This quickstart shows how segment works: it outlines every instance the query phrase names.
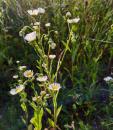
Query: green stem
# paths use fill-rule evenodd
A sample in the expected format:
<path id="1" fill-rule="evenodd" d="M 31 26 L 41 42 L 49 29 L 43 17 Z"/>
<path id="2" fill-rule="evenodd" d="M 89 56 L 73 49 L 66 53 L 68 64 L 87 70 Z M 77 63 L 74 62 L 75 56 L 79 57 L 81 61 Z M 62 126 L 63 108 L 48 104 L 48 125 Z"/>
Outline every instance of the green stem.
<path id="1" fill-rule="evenodd" d="M 58 72 L 63 62 L 65 56 L 68 49 L 69 44 L 71 39 L 72 33 L 72 31 L 70 31 L 69 37 L 67 41 L 66 47 L 63 54 L 61 61 L 58 62 L 57 69 L 55 74 L 55 78 L 57 78 Z"/>

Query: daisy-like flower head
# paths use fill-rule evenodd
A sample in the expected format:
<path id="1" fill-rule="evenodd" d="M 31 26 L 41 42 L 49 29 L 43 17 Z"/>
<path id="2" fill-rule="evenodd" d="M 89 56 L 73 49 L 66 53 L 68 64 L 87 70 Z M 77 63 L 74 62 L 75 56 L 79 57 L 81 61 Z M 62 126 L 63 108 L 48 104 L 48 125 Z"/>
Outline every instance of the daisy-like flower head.
<path id="1" fill-rule="evenodd" d="M 104 78 L 104 81 L 108 82 L 112 80 L 113 80 L 113 78 L 109 76 L 108 76 Z"/>
<path id="2" fill-rule="evenodd" d="M 52 48 L 50 49 L 55 49 L 56 47 L 56 43 L 52 42 L 50 46 Z"/>
<path id="3" fill-rule="evenodd" d="M 36 79 L 36 80 L 40 82 L 43 82 L 47 81 L 47 76 L 41 76 Z"/>
<path id="4" fill-rule="evenodd" d="M 70 19 L 69 19 L 66 21 L 70 24 L 74 23 L 78 23 L 80 20 L 79 16 L 78 18 Z"/>
<path id="5" fill-rule="evenodd" d="M 24 38 L 26 41 L 31 42 L 35 40 L 36 40 L 36 31 L 32 32 L 28 34 L 26 34 Z"/>
<path id="6" fill-rule="evenodd" d="M 10 94 L 13 95 L 15 95 L 19 93 L 25 88 L 24 85 L 20 85 L 15 88 L 10 90 Z"/>
<path id="7" fill-rule="evenodd" d="M 17 64 L 21 62 L 20 61 L 16 61 Z"/>
<path id="8" fill-rule="evenodd" d="M 51 25 L 51 23 L 47 23 L 46 22 L 45 27 L 50 27 Z"/>
<path id="9" fill-rule="evenodd" d="M 39 14 L 44 14 L 45 13 L 45 9 L 44 9 L 40 7 L 37 9 L 29 10 L 27 11 L 29 15 L 33 16 L 37 16 Z"/>
<path id="10" fill-rule="evenodd" d="M 41 99 L 41 96 L 36 96 L 31 99 L 34 101 L 38 101 L 36 100 Z"/>
<path id="11" fill-rule="evenodd" d="M 16 89 L 11 89 L 10 92 L 11 95 L 16 95 L 17 94 Z"/>
<path id="12" fill-rule="evenodd" d="M 35 101 L 37 100 L 37 97 L 32 97 L 32 100 Z"/>
<path id="13" fill-rule="evenodd" d="M 59 83 L 54 83 L 49 85 L 49 89 L 53 91 L 59 91 L 59 90 L 61 87 Z"/>
<path id="14" fill-rule="evenodd" d="M 55 34 L 58 35 L 58 31 L 55 31 Z"/>
<path id="15" fill-rule="evenodd" d="M 66 17 L 71 17 L 71 13 L 69 12 L 67 12 L 66 15 Z"/>
<path id="16" fill-rule="evenodd" d="M 39 11 L 38 13 L 38 9 L 32 9 L 34 10 L 29 10 L 27 11 L 29 15 L 34 16 L 38 15 Z"/>
<path id="17" fill-rule="evenodd" d="M 34 24 L 35 26 L 39 26 L 40 24 L 40 22 L 35 22 Z"/>
<path id="18" fill-rule="evenodd" d="M 68 19 L 67 22 L 71 24 L 72 22 L 73 24 L 73 20 L 72 19 Z"/>
<path id="19" fill-rule="evenodd" d="M 14 75 L 13 78 L 16 79 L 18 78 L 18 75 Z"/>
<path id="20" fill-rule="evenodd" d="M 33 76 L 33 71 L 31 70 L 26 70 L 24 73 L 24 77 L 28 78 L 32 78 Z"/>
<path id="21" fill-rule="evenodd" d="M 78 18 L 74 18 L 73 21 L 73 23 L 78 23 L 80 20 L 79 16 Z"/>
<path id="22" fill-rule="evenodd" d="M 26 66 L 19 66 L 19 70 L 21 70 L 21 71 L 27 68 L 26 67 Z"/>
<path id="23" fill-rule="evenodd" d="M 48 98 L 50 95 L 48 94 L 44 95 Z"/>
<path id="24" fill-rule="evenodd" d="M 45 13 L 45 9 L 40 7 L 37 9 L 39 14 L 44 14 Z"/>
<path id="25" fill-rule="evenodd" d="M 24 85 L 20 85 L 16 87 L 16 92 L 19 93 L 20 92 L 25 88 Z"/>
<path id="26" fill-rule="evenodd" d="M 46 91 L 41 91 L 40 94 L 42 96 L 46 95 Z"/>
<path id="27" fill-rule="evenodd" d="M 52 59 L 56 58 L 56 55 L 49 55 L 49 58 Z"/>

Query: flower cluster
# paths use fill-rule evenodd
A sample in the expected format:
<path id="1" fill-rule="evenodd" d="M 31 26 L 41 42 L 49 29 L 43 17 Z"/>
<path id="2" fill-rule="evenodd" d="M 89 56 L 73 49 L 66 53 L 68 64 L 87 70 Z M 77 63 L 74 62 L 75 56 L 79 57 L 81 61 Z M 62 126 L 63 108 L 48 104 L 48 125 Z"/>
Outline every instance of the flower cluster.
<path id="1" fill-rule="evenodd" d="M 19 66 L 19 72 L 20 70 L 22 74 L 23 71 L 23 76 L 26 78 L 28 78 L 28 80 L 34 77 L 35 76 L 33 71 L 31 70 L 25 70 L 25 71 L 23 70 L 28 68 L 25 66 Z M 24 84 L 24 83 L 17 86 L 16 87 L 16 88 L 11 89 L 10 92 L 11 95 L 15 95 L 19 93 L 23 90 L 24 90 L 25 86 Z M 59 90 L 61 87 L 59 83 L 53 83 L 49 85 L 48 88 L 49 89 L 55 91 L 59 91 Z M 48 79 L 47 75 L 43 76 L 42 74 L 40 77 L 40 75 L 35 79 L 39 82 L 45 83 Z M 21 80 L 17 78 L 19 78 L 19 75 L 15 75 L 14 74 L 13 79 L 17 79 L 19 80 L 17 81 L 21 81 Z M 55 58 L 54 54 L 52 57 L 52 54 L 50 58 L 53 59 Z M 42 90 L 41 93 L 43 92 Z"/>
<path id="2" fill-rule="evenodd" d="M 39 14 L 44 14 L 45 13 L 45 9 L 44 9 L 40 7 L 41 8 L 30 10 L 27 11 L 29 15 L 35 16 Z"/>
<path id="3" fill-rule="evenodd" d="M 60 55 L 60 56 L 57 57 L 55 53 L 56 46 L 57 46 L 56 42 L 60 41 L 58 40 L 54 41 L 51 34 L 53 32 L 57 39 L 59 32 L 55 30 L 51 30 L 51 23 L 47 22 L 44 28 L 48 31 L 43 32 L 42 25 L 40 20 L 37 21 L 35 16 L 45 13 L 45 9 L 40 7 L 36 9 L 31 9 L 26 12 L 31 16 L 33 16 L 29 18 L 33 18 L 32 23 L 28 26 L 23 27 L 20 32 L 20 36 L 23 36 L 25 41 L 27 41 L 33 47 L 36 52 L 37 56 L 37 66 L 36 64 L 37 69 L 37 73 L 35 73 L 35 71 L 29 69 L 28 70 L 26 66 L 20 66 L 20 61 L 17 61 L 18 68 L 19 72 L 13 76 L 13 80 L 14 78 L 16 80 L 18 85 L 14 88 L 10 90 L 10 94 L 13 95 L 19 94 L 21 98 L 22 105 L 21 105 L 23 110 L 27 113 L 25 102 L 26 101 L 28 101 L 33 108 L 34 110 L 34 115 L 32 119 L 31 118 L 31 123 L 33 124 L 35 129 L 41 130 L 42 125 L 40 121 L 42 120 L 42 117 L 45 110 L 42 109 L 45 107 L 47 111 L 48 112 L 52 111 L 48 108 L 48 99 L 52 98 L 52 102 L 54 109 L 54 113 L 52 114 L 51 112 L 52 118 L 52 123 L 55 128 L 57 125 L 57 119 L 62 107 L 57 105 L 57 98 L 59 91 L 61 87 L 60 83 L 57 83 L 58 73 L 65 56 L 66 53 L 69 47 L 70 39 L 72 32 L 71 34 L 71 30 L 69 34 L 69 39 L 67 39 L 67 42 L 65 48 Z M 79 17 L 70 20 L 71 14 L 72 13 L 68 12 L 67 11 L 66 16 L 68 24 L 77 23 L 80 21 Z M 33 91 L 32 94 L 32 101 L 29 99 L 27 99 L 26 92 L 27 91 L 23 91 L 29 87 Z M 37 119 L 37 117 L 34 117 L 38 114 L 40 115 L 39 118 L 41 119 Z M 29 31 L 29 33 L 25 33 Z M 28 31 L 26 30 L 29 29 Z"/>

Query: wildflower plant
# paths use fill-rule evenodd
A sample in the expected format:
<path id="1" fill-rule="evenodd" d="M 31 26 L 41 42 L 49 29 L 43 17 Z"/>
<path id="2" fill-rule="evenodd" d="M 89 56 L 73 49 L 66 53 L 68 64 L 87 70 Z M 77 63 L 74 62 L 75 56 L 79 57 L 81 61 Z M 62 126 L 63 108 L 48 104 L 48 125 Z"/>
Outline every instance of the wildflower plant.
<path id="1" fill-rule="evenodd" d="M 106 95 L 103 91 L 108 91 L 110 90 L 105 90 L 104 85 L 100 85 L 101 76 L 106 78 L 102 80 L 108 84 L 111 91 L 110 98 L 110 102 L 112 102 L 113 95 L 112 93 L 113 89 L 112 84 L 112 76 L 105 77 L 105 73 L 111 69 L 112 63 L 113 52 L 112 41 L 113 34 L 112 11 L 112 1 L 100 0 L 93 1 L 91 0 L 70 0 L 72 1 L 67 0 L 63 1 L 59 0 L 50 1 L 46 0 L 42 0 L 38 2 L 34 0 L 34 2 L 25 0 L 21 2 L 10 0 L 5 0 L 10 2 L 7 5 L 10 11 L 13 3 L 17 2 L 18 5 L 13 10 L 15 17 L 11 17 L 10 20 L 12 24 L 12 30 L 18 31 L 17 27 L 21 25 L 25 27 L 23 27 L 19 33 L 25 42 L 25 46 L 31 46 L 36 53 L 37 57 L 36 65 L 37 69 L 35 70 L 26 66 L 21 64 L 21 61 L 17 61 L 18 66 L 18 70 L 17 74 L 14 74 L 13 79 L 16 81 L 13 88 L 10 90 L 10 94 L 14 95 L 19 94 L 21 106 L 26 115 L 23 116 L 23 120 L 26 124 L 28 126 L 30 118 L 30 123 L 34 126 L 34 130 L 41 130 L 45 125 L 54 129 L 59 129 L 59 121 L 62 127 L 66 124 L 69 124 L 74 121 L 70 126 L 67 125 L 66 128 L 79 129 L 94 129 L 89 127 L 94 123 L 95 129 L 102 129 L 97 125 L 100 124 L 103 117 L 103 123 L 106 119 L 103 116 L 103 109 L 107 109 L 104 112 L 108 113 L 112 107 L 112 103 L 106 105 L 107 107 L 100 107 Z M 32 118 L 29 112 L 29 106 L 33 107 L 32 108 L 33 112 Z M 102 102 L 97 102 L 99 97 L 95 95 L 102 95 Z M 59 113 L 62 114 L 60 120 L 62 120 L 61 122 L 58 119 Z M 4 17 L 5 21 L 9 21 L 9 17 Z M 43 8 L 39 6 L 42 1 L 46 4 L 42 4 Z M 47 118 L 43 125 L 44 118 L 47 114 Z M 24 22 L 24 14 L 28 15 L 27 16 Z M 102 108 L 98 112 L 98 108 Z M 32 3 L 33 3 L 32 8 L 30 8 Z M 101 90 L 102 94 L 98 92 Z M 111 117 L 112 113 L 108 115 Z M 24 51 L 27 51 L 26 47 Z M 24 57 L 23 60 L 27 60 Z M 68 102 L 68 105 L 64 102 Z M 69 111 L 67 109 L 69 105 Z M 106 129 L 106 126 L 102 128 Z M 45 12 L 49 11 L 48 14 Z M 59 112 L 62 110 L 62 113 Z M 28 26 L 24 26 L 25 24 Z M 72 98 L 70 101 L 70 97 Z"/>
<path id="2" fill-rule="evenodd" d="M 57 100 L 60 89 L 62 89 L 62 85 L 58 82 L 58 76 L 59 70 L 62 64 L 67 51 L 69 50 L 69 44 L 71 40 L 72 34 L 71 25 L 69 24 L 76 24 L 79 22 L 80 18 L 70 19 L 71 23 L 67 18 L 67 22 L 69 29 L 69 37 L 68 35 L 67 40 L 64 44 L 65 48 L 62 50 L 58 56 L 56 55 L 55 50 L 57 47 L 57 43 L 55 43 L 52 39 L 52 34 L 57 35 L 59 33 L 55 30 L 51 29 L 51 23 L 45 23 L 45 30 L 47 31 L 43 31 L 43 28 L 41 20 L 37 22 L 35 18 L 36 16 L 40 18 L 45 13 L 45 9 L 41 8 L 37 8 L 39 9 L 29 10 L 27 11 L 28 13 L 32 18 L 34 22 L 29 26 L 26 26 L 21 29 L 20 33 L 19 33 L 30 46 L 33 47 L 37 55 L 37 63 L 36 68 L 37 66 L 37 70 L 36 74 L 33 70 L 28 70 L 26 66 L 20 66 L 20 62 L 18 62 L 18 76 L 17 74 L 12 77 L 17 80 L 16 87 L 16 88 L 11 89 L 10 94 L 15 95 L 15 94 L 19 94 L 21 98 L 20 100 L 21 102 L 21 106 L 26 115 L 24 119 L 24 121 L 28 126 L 28 104 L 32 107 L 34 112 L 33 116 L 30 120 L 30 123 L 34 126 L 34 130 L 40 130 L 43 128 L 42 123 L 43 117 L 46 111 L 49 115 L 49 116 L 47 120 L 49 124 L 49 127 L 51 127 L 55 129 L 59 129 L 59 127 L 57 123 L 58 119 L 58 117 L 62 108 L 62 105 L 58 105 Z M 32 98 L 28 99 L 29 95 L 27 93 L 27 89 L 28 87 L 33 91 L 31 95 L 32 95 Z M 53 105 L 53 110 L 50 108 L 48 104 L 50 101 Z M 26 32 L 27 30 L 31 31 L 27 34 Z"/>

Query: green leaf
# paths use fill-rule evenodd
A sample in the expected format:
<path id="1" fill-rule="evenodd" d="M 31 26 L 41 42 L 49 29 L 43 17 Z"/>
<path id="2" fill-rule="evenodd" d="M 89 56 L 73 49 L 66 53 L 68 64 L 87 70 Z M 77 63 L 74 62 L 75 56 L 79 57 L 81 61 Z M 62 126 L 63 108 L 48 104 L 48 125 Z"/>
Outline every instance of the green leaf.
<path id="1" fill-rule="evenodd" d="M 37 108 L 36 104 L 33 102 L 30 103 L 30 104 L 35 111 Z"/>
<path id="2" fill-rule="evenodd" d="M 47 108 L 46 107 L 46 111 L 51 115 L 51 110 Z"/>
<path id="3" fill-rule="evenodd" d="M 62 106 L 58 107 L 58 108 L 56 112 L 56 117 L 58 117 L 60 112 L 62 108 Z"/>
<path id="4" fill-rule="evenodd" d="M 21 107 L 24 112 L 27 112 L 27 108 L 25 103 L 23 103 L 22 102 Z"/>
<path id="5" fill-rule="evenodd" d="M 49 118 L 48 117 L 48 122 L 52 128 L 53 126 L 54 128 L 54 121 L 53 121 Z"/>
<path id="6" fill-rule="evenodd" d="M 39 115 L 39 130 L 41 130 L 42 126 L 42 120 L 43 112 L 43 108 L 41 108 Z"/>
<path id="7" fill-rule="evenodd" d="M 28 130 L 33 130 L 33 127 L 31 123 L 29 126 L 28 124 Z"/>
<path id="8" fill-rule="evenodd" d="M 38 108 L 37 111 L 34 112 L 34 116 L 33 117 L 30 121 L 32 123 L 36 129 L 41 130 L 42 128 L 42 120 L 43 112 L 43 108 Z"/>
<path id="9" fill-rule="evenodd" d="M 63 45 L 64 45 L 66 50 L 69 50 L 70 53 L 71 51 L 67 43 L 63 41 L 62 40 Z"/>
<path id="10" fill-rule="evenodd" d="M 21 118 L 23 123 L 26 124 L 26 121 L 24 117 Z"/>

